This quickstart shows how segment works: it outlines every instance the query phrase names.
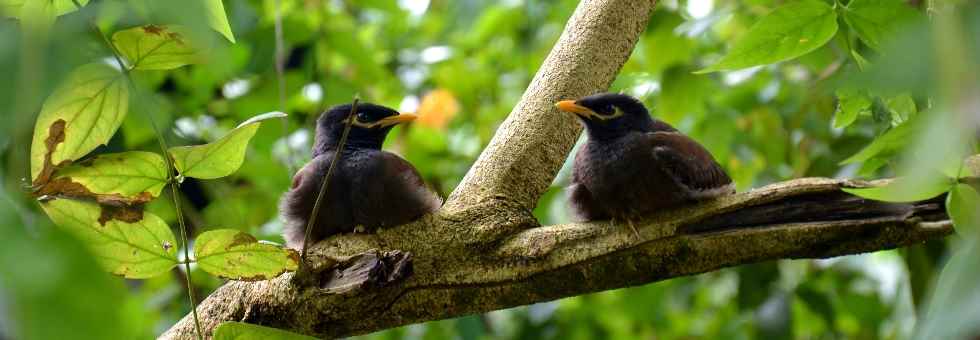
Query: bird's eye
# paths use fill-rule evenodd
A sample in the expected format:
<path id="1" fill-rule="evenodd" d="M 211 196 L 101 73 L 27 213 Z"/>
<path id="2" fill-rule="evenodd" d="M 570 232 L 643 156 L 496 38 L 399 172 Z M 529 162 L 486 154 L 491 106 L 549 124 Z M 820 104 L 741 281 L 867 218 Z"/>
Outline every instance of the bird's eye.
<path id="1" fill-rule="evenodd" d="M 615 108 L 613 105 L 609 105 L 605 107 L 604 112 L 610 115 L 616 114 L 615 113 Z"/>
<path id="2" fill-rule="evenodd" d="M 359 121 L 364 122 L 368 122 L 369 120 L 369 118 L 367 114 L 363 112 L 359 112 L 356 119 Z"/>

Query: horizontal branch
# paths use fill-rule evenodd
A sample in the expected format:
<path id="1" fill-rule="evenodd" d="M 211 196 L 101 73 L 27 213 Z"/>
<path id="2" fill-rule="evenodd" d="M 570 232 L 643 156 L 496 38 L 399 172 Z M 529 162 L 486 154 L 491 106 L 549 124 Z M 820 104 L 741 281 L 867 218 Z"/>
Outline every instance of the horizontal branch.
<path id="1" fill-rule="evenodd" d="M 906 204 L 867 201 L 842 192 L 841 188 L 881 184 L 813 178 L 785 182 L 672 211 L 668 211 L 637 224 L 638 237 L 626 225 L 601 222 L 568 224 L 521 229 L 493 244 L 474 243 L 450 232 L 458 228 L 467 228 L 472 219 L 440 215 L 370 235 L 343 235 L 322 242 L 311 252 L 325 265 L 318 271 L 315 287 L 300 287 L 291 283 L 290 274 L 266 282 L 228 282 L 199 306 L 203 327 L 209 332 L 223 321 L 245 321 L 327 338 L 362 334 L 402 325 L 490 311 L 605 290 L 639 285 L 741 264 L 784 258 L 822 258 L 895 248 L 949 235 L 953 230 L 940 199 Z M 193 323 L 187 317 L 162 337 L 169 339 L 192 339 Z M 533 217 L 514 214 L 506 220 L 519 225 L 534 224 Z"/>

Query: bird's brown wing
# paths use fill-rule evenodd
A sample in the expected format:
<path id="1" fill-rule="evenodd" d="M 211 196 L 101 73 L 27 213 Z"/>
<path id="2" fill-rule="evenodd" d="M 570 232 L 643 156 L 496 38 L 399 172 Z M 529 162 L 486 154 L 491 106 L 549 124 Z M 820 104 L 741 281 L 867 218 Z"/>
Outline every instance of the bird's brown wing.
<path id="1" fill-rule="evenodd" d="M 662 168 L 664 172 L 684 187 L 688 188 L 692 197 L 697 199 L 714 197 L 735 192 L 730 178 L 707 150 L 694 140 L 678 132 L 649 132 L 646 137 L 649 143 L 658 166 Z"/>
<path id="2" fill-rule="evenodd" d="M 426 213 L 433 212 L 441 206 L 442 200 L 433 191 L 426 187 L 421 177 L 417 171 L 411 164 L 394 154 L 384 151 L 372 154 L 370 159 L 360 163 L 364 165 L 359 171 L 363 171 L 357 178 L 352 195 L 355 218 L 366 227 L 389 227 L 406 223 L 415 219 Z"/>

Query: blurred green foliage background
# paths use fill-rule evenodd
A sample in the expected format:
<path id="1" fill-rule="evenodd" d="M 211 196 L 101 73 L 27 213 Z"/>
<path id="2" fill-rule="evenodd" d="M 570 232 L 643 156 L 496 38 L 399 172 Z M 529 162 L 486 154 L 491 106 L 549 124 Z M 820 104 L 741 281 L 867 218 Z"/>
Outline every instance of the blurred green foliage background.
<path id="1" fill-rule="evenodd" d="M 561 32 L 578 1 L 398 0 L 228 0 L 223 2 L 237 43 L 226 42 L 208 28 L 196 1 L 91 0 L 83 9 L 60 16 L 48 34 L 26 33 L 16 19 L 0 19 L 0 72 L 4 77 L 0 98 L 0 173 L 5 191 L 0 192 L 0 238 L 0 338 L 49 339 L 89 336 L 93 339 L 151 338 L 163 332 L 189 311 L 182 271 L 144 281 L 126 281 L 101 272 L 79 242 L 54 229 L 27 193 L 28 153 L 34 120 L 40 104 L 70 69 L 112 55 L 90 23 L 110 32 L 142 24 L 183 23 L 212 44 L 207 63 L 171 70 L 132 73 L 145 94 L 131 104 L 131 113 L 114 139 L 96 152 L 159 151 L 146 115 L 153 115 L 171 145 L 201 144 L 216 139 L 249 117 L 274 110 L 291 114 L 284 124 L 265 123 L 250 145 L 244 167 L 233 177 L 211 181 L 187 180 L 181 187 L 181 198 L 192 235 L 215 228 L 238 228 L 267 240 L 281 242 L 276 200 L 289 187 L 291 171 L 309 160 L 313 121 L 326 106 L 349 102 L 358 93 L 364 100 L 422 114 L 419 122 L 394 130 L 385 147 L 408 158 L 443 197 L 452 191 L 518 99 Z M 783 180 L 807 176 L 875 178 L 895 175 L 909 158 L 893 157 L 922 144 L 910 136 L 863 162 L 839 165 L 873 140 L 930 108 L 947 95 L 940 76 L 949 62 L 942 46 L 959 46 L 967 57 L 959 66 L 974 83 L 964 83 L 965 116 L 980 117 L 975 86 L 980 35 L 980 6 L 970 3 L 906 2 L 920 16 L 875 47 L 846 30 L 826 45 L 795 60 L 729 72 L 692 74 L 714 62 L 758 19 L 787 0 L 663 0 L 659 4 L 632 55 L 610 90 L 628 92 L 644 100 L 653 113 L 703 143 L 732 176 L 740 191 Z M 980 238 L 977 227 L 955 239 L 898 250 L 832 259 L 767 262 L 663 282 L 461 318 L 408 326 L 364 336 L 373 339 L 578 339 L 601 338 L 683 339 L 694 338 L 900 339 L 913 337 L 919 313 L 955 242 Z M 570 175 L 567 163 L 534 212 L 545 225 L 569 221 L 563 189 Z M 834 115 L 849 94 L 867 90 L 869 103 L 847 128 L 834 127 Z M 961 36 L 936 35 L 930 20 L 935 6 L 953 6 Z M 195 269 L 193 292 L 201 299 L 223 282 Z M 151 202 L 150 210 L 177 226 L 170 198 Z M 976 265 L 960 276 L 957 291 L 976 291 Z M 282 74 L 277 75 L 276 11 L 281 13 Z M 975 294 L 963 298 L 965 306 L 980 306 Z M 928 147 L 936 151 L 949 147 L 941 139 Z M 976 240 L 962 247 L 976 256 Z M 881 67 L 864 70 L 864 61 Z"/>

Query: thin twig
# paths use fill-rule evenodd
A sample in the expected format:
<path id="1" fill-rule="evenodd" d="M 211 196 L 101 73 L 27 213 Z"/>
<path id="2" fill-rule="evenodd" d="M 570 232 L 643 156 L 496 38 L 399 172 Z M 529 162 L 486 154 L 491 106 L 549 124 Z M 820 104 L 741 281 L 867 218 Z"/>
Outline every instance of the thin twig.
<path id="1" fill-rule="evenodd" d="M 301 257 L 301 265 L 305 265 L 307 256 L 308 245 L 310 238 L 312 229 L 318 214 L 322 199 L 327 190 L 330 177 L 337 163 L 342 156 L 342 152 L 352 125 L 359 101 L 359 97 L 355 96 L 351 108 L 350 112 L 345 122 L 345 126 L 332 160 L 324 176 L 318 193 L 315 200 L 314 205 L 306 226 Z"/>
<path id="2" fill-rule="evenodd" d="M 184 276 L 189 299 L 195 324 L 197 337 L 199 340 L 203 339 L 203 334 L 198 314 L 196 308 L 197 303 L 193 293 L 189 251 L 190 245 L 188 240 L 187 231 L 178 195 L 178 181 L 175 180 L 173 164 L 167 152 L 168 147 L 161 131 L 152 115 L 146 110 L 146 115 L 156 135 L 160 147 L 164 155 L 164 158 L 167 165 L 167 180 L 170 185 L 172 197 L 176 215 L 179 225 L 181 240 L 184 247 L 184 261 L 181 262 L 185 265 L 186 276 Z M 140 99 L 140 92 L 138 87 L 131 77 L 130 70 L 123 61 L 119 52 L 106 35 L 93 21 L 91 24 L 93 28 L 110 50 L 115 60 L 119 65 L 129 85 L 134 90 L 134 98 L 138 103 Z M 73 0 L 74 4 L 80 9 L 83 7 L 77 0 Z"/>
<path id="3" fill-rule="evenodd" d="M 274 27 L 275 49 L 275 69 L 277 81 L 279 110 L 285 113 L 286 109 L 285 105 L 286 99 L 286 86 L 284 73 L 285 55 L 281 9 L 281 0 L 275 0 L 274 5 Z M 290 177 L 294 174 L 296 170 L 291 146 L 289 142 L 289 119 L 282 119 L 282 133 L 286 149 L 286 162 Z"/>

